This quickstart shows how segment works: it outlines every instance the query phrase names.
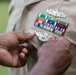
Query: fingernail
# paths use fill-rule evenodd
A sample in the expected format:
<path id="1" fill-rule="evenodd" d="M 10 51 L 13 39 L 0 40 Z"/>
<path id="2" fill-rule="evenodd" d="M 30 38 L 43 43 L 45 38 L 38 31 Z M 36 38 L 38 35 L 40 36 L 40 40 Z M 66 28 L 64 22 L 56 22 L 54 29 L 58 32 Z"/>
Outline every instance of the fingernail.
<path id="1" fill-rule="evenodd" d="M 33 31 L 27 33 L 34 35 L 35 35 L 35 32 Z"/>
<path id="2" fill-rule="evenodd" d="M 48 36 L 48 39 L 50 39 L 54 36 Z"/>
<path id="3" fill-rule="evenodd" d="M 59 40 L 62 40 L 63 38 L 64 37 L 60 37 Z"/>

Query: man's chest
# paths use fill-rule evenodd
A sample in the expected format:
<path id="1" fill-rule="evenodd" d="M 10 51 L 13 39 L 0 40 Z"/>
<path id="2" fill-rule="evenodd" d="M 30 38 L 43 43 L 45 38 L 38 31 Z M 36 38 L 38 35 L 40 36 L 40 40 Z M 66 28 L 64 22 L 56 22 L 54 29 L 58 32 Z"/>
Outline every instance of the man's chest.
<path id="1" fill-rule="evenodd" d="M 38 14 L 42 13 L 40 14 L 45 14 L 45 15 L 55 19 L 58 20 L 60 20 L 64 22 L 69 23 L 69 27 L 71 27 L 73 23 L 73 28 L 75 25 L 74 26 L 75 20 L 75 15 L 76 17 L 75 10 L 75 3 L 74 2 L 70 2 L 66 1 L 63 2 L 63 0 L 44 0 L 38 3 L 34 3 L 26 6 L 26 7 L 23 12 L 22 17 L 22 26 L 23 24 L 27 31 L 27 28 L 33 27 L 34 25 L 34 23 L 38 15 Z M 55 16 L 54 12 L 55 14 L 57 10 L 59 12 L 56 14 L 60 15 L 58 14 L 63 13 L 63 15 L 67 15 L 65 17 L 57 16 Z M 48 11 L 53 10 L 53 12 L 51 11 L 50 15 L 48 12 L 47 14 L 47 10 L 50 10 Z"/>

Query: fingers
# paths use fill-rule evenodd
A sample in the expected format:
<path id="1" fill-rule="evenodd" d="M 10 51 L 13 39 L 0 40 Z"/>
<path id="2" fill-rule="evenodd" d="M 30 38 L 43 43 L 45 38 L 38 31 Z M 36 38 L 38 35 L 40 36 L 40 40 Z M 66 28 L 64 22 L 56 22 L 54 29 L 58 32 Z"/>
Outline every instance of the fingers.
<path id="1" fill-rule="evenodd" d="M 53 43 L 55 47 L 56 46 L 60 46 L 60 47 L 62 51 L 65 47 L 65 50 L 70 51 L 71 47 L 71 43 L 64 37 L 58 37 L 50 36 L 52 37 L 48 36 L 50 37 L 48 41 L 46 42 L 49 43 L 50 47 Z"/>
<path id="2" fill-rule="evenodd" d="M 58 43 L 59 42 L 63 44 L 61 45 L 70 45 L 70 42 L 64 37 L 59 37 L 49 36 L 48 40 L 49 39 L 48 41 L 51 42 L 57 42 Z"/>
<path id="3" fill-rule="evenodd" d="M 35 50 L 38 50 L 29 42 L 22 44 L 19 45 L 19 49 L 21 52 L 23 48 L 26 48 L 28 51 L 30 53 Z"/>
<path id="4" fill-rule="evenodd" d="M 20 44 L 28 41 L 29 40 L 31 40 L 35 35 L 35 33 L 34 32 L 28 33 L 21 33 L 13 32 L 16 37 L 18 40 Z"/>
<path id="5" fill-rule="evenodd" d="M 52 42 L 50 41 L 55 42 L 56 41 L 56 37 L 52 36 L 49 36 L 48 39 L 48 41 Z"/>
<path id="6" fill-rule="evenodd" d="M 27 58 L 29 54 L 29 51 L 26 49 L 28 48 L 23 48 L 21 53 L 24 53 Z"/>
<path id="7" fill-rule="evenodd" d="M 24 53 L 20 53 L 19 57 L 21 65 L 22 66 L 24 66 L 25 65 L 27 61 L 27 57 Z"/>
<path id="8" fill-rule="evenodd" d="M 22 52 L 19 54 L 19 58 L 20 60 L 21 66 L 24 66 L 26 64 L 28 56 L 27 55 L 28 52 L 27 49 L 23 48 Z"/>
<path id="9" fill-rule="evenodd" d="M 60 43 L 60 45 L 66 47 L 67 49 L 68 50 L 71 46 L 71 42 L 70 44 L 69 40 L 65 39 L 67 38 L 62 37 L 60 39 L 59 37 L 58 43 Z"/>

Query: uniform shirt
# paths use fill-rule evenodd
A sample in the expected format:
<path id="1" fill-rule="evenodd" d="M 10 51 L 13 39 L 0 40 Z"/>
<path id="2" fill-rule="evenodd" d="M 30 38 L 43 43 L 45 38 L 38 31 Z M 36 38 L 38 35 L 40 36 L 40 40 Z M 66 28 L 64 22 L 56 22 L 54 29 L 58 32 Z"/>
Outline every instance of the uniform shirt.
<path id="1" fill-rule="evenodd" d="M 68 70 L 65 75 L 76 75 L 76 59 L 75 61 L 76 57 L 76 46 L 75 48 L 76 42 L 76 24 L 75 26 L 76 20 L 76 0 L 65 0 L 62 5 L 62 1 L 64 0 L 12 0 L 11 4 L 10 5 L 10 16 L 8 24 L 7 31 L 11 31 L 13 30 L 17 32 L 21 32 L 24 33 L 30 31 L 38 31 L 45 32 L 52 35 L 53 36 L 57 37 L 61 36 L 52 32 L 50 32 L 41 28 L 35 26 L 34 23 L 39 13 L 41 13 L 53 18 L 58 19 L 56 20 L 60 20 L 64 22 L 69 23 L 68 27 L 64 35 L 64 37 L 68 39 L 72 45 L 72 51 L 74 55 L 73 61 L 71 66 Z M 20 75 L 25 75 L 25 73 L 26 73 L 24 69 L 25 69 L 27 70 L 26 71 L 30 70 L 37 60 L 36 52 L 33 52 L 30 56 L 28 60 L 28 62 L 26 66 L 28 67 L 26 68 L 25 67 L 18 69 L 12 69 L 10 74 L 17 75 L 17 74 Z M 59 12 L 62 12 L 67 15 L 66 16 L 65 18 L 58 17 L 55 17 L 51 15 L 50 15 L 47 13 L 46 12 L 47 9 L 51 9 L 55 10 L 59 9 Z M 36 36 L 30 41 L 38 50 L 41 47 L 41 43 Z M 61 4 L 61 8 L 60 6 Z"/>

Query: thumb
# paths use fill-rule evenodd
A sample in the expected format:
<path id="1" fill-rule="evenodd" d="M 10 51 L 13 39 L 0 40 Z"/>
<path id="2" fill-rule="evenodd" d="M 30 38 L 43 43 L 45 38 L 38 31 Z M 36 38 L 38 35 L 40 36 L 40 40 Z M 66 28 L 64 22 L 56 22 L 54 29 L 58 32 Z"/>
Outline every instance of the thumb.
<path id="1" fill-rule="evenodd" d="M 35 32 L 26 33 L 22 33 L 14 32 L 15 35 L 20 44 L 23 43 L 24 43 L 30 40 L 35 36 Z"/>

